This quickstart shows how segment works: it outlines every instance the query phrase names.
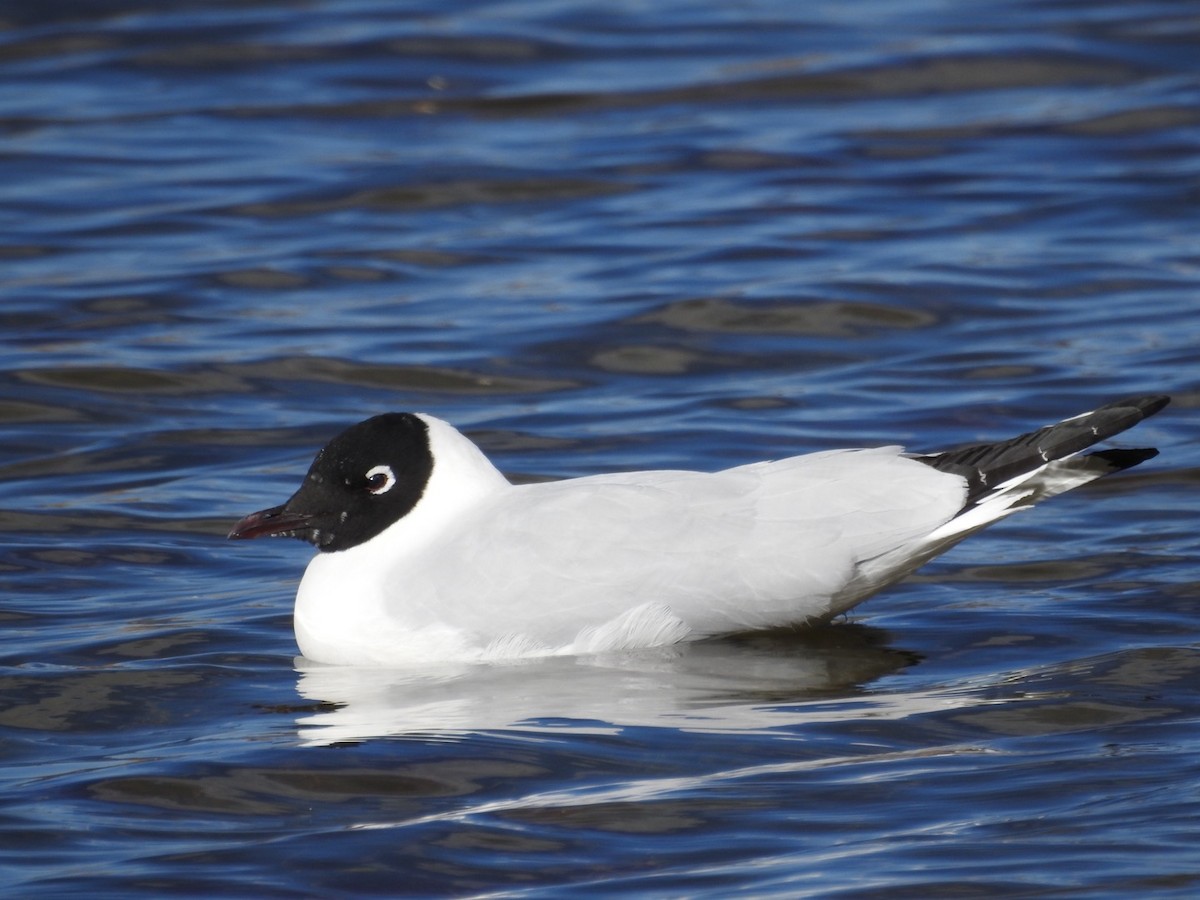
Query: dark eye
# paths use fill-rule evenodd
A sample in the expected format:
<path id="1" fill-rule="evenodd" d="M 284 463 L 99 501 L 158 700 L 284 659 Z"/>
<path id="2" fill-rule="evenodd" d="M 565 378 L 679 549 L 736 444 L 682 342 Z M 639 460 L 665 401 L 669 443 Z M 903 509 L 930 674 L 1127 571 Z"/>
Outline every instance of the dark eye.
<path id="1" fill-rule="evenodd" d="M 366 474 L 367 489 L 373 494 L 378 495 L 385 493 L 391 489 L 396 482 L 395 476 L 391 468 L 385 465 L 378 465 L 369 470 Z"/>

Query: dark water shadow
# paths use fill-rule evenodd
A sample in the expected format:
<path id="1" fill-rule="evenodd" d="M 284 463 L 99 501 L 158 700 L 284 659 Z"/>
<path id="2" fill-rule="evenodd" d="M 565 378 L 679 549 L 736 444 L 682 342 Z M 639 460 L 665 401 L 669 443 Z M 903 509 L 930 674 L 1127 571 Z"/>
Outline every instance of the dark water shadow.
<path id="1" fill-rule="evenodd" d="M 297 658 L 297 692 L 321 707 L 297 719 L 301 739 L 310 744 L 322 744 L 403 735 L 462 736 L 496 729 L 529 732 L 608 732 L 630 727 L 661 727 L 699 731 L 754 732 L 790 723 L 804 714 L 782 705 L 857 697 L 865 684 L 914 664 L 917 655 L 890 647 L 887 632 L 859 625 L 837 625 L 791 631 L 768 632 L 646 650 L 571 657 L 549 657 L 502 664 L 464 664 L 417 670 L 326 666 Z"/>

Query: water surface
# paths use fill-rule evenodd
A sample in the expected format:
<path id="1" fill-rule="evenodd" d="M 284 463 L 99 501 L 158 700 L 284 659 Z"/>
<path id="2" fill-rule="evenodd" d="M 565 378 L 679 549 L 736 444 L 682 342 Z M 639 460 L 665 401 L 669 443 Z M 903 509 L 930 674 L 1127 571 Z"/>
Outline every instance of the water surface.
<path id="1" fill-rule="evenodd" d="M 44 896 L 561 896 L 572 894 L 822 897 L 1191 897 L 1200 889 L 1197 527 L 1200 222 L 1200 21 L 1187 3 L 640 4 L 307 2 L 26 4 L 0 13 L 0 429 L 0 730 L 3 752 L 0 860 L 8 892 Z M 226 543 L 231 522 L 290 494 L 316 449 L 348 423 L 390 409 L 428 410 L 466 429 L 516 481 L 658 466 L 708 469 L 825 447 L 902 442 L 920 450 L 1015 434 L 1124 394 L 1171 392 L 1175 404 L 1120 442 L 1161 447 L 1158 460 L 1005 522 L 829 627 L 626 654 L 413 672 L 335 670 L 296 659 L 289 610 L 309 549 L 291 542 Z"/>

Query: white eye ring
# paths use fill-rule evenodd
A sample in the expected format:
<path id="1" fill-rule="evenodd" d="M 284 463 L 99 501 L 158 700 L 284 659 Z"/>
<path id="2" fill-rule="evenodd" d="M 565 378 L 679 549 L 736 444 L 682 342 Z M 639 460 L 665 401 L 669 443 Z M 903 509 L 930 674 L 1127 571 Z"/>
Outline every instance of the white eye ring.
<path id="1" fill-rule="evenodd" d="M 369 485 L 368 490 L 375 495 L 380 495 L 385 493 L 391 489 L 396 483 L 396 478 L 391 468 L 386 465 L 376 465 L 365 474 Z M 383 475 L 383 481 L 377 485 L 374 484 L 378 476 Z"/>

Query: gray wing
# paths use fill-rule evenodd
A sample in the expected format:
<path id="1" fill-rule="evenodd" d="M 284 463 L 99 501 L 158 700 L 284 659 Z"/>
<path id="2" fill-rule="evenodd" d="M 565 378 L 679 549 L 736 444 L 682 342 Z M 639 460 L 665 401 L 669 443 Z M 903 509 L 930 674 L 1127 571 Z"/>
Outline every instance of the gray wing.
<path id="1" fill-rule="evenodd" d="M 967 481 L 903 456 L 895 448 L 831 451 L 712 473 L 647 471 L 517 487 L 480 506 L 451 536 L 436 540 L 423 553 L 428 579 L 406 574 L 397 601 L 443 621 L 451 614 L 460 628 L 502 630 L 506 618 L 518 623 L 535 642 L 554 646 L 574 640 L 583 629 L 600 627 L 647 605 L 667 611 L 691 637 L 798 622 L 830 612 L 830 601 L 869 560 L 919 542 L 963 508 Z"/>

